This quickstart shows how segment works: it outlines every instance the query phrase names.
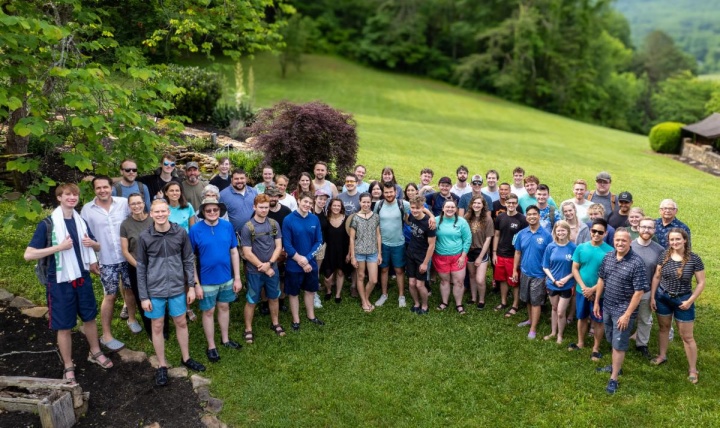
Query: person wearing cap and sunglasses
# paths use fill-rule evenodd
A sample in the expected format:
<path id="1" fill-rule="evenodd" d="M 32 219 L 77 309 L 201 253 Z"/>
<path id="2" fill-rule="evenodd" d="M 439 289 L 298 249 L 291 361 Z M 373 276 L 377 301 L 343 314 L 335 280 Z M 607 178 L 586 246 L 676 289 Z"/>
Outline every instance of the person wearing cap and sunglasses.
<path id="1" fill-rule="evenodd" d="M 619 194 L 617 198 L 618 204 L 618 208 L 608 216 L 608 224 L 615 228 L 625 227 L 629 227 L 629 214 L 633 204 L 633 198 L 631 193 L 624 191 Z"/>
<path id="2" fill-rule="evenodd" d="M 146 185 L 151 199 L 165 198 L 162 190 L 167 184 L 174 181 L 182 185 L 182 181 L 178 176 L 176 170 L 176 158 L 173 154 L 165 153 L 161 161 L 160 167 L 154 171 L 154 173 L 140 177 L 136 180 Z"/>
<path id="3" fill-rule="evenodd" d="M 611 193 L 610 189 L 612 180 L 610 173 L 603 171 L 597 174 L 595 182 L 596 182 L 596 189 L 590 192 L 586 195 L 586 199 L 593 202 L 602 204 L 605 209 L 605 219 L 607 220 L 610 214 L 615 211 L 617 204 L 617 197 Z"/>
<path id="4" fill-rule="evenodd" d="M 468 211 L 471 199 L 476 196 L 483 196 L 484 201 L 486 207 L 492 207 L 493 205 L 492 198 L 486 194 L 482 192 L 483 177 L 477 174 L 472 176 L 471 181 L 471 192 L 464 195 L 459 199 L 458 206 L 458 216 L 464 217 L 465 213 Z"/>
<path id="5" fill-rule="evenodd" d="M 185 178 L 182 183 L 183 192 L 188 202 L 194 207 L 199 207 L 203 199 L 202 194 L 205 187 L 208 183 L 200 177 L 199 163 L 192 161 L 185 164 Z"/>
<path id="6" fill-rule="evenodd" d="M 194 287 L 202 314 L 202 323 L 208 345 L 206 354 L 210 362 L 218 362 L 220 358 L 215 342 L 214 314 L 217 307 L 218 313 L 217 317 L 221 335 L 221 344 L 228 349 L 240 349 L 241 345 L 229 338 L 229 323 L 230 317 L 229 304 L 236 300 L 236 295 L 242 288 L 238 242 L 231 223 L 220 218 L 227 210 L 225 205 L 216 199 L 207 198 L 201 202 L 198 213 L 200 221 L 191 227 L 189 234 L 190 241 L 195 257 L 195 277 L 198 281 Z"/>

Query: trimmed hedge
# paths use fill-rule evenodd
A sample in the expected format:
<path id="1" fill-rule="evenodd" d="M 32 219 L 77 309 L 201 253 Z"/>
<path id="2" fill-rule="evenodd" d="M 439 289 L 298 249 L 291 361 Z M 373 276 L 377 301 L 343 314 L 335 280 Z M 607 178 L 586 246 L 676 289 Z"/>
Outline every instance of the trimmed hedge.
<path id="1" fill-rule="evenodd" d="M 649 137 L 650 145 L 652 150 L 659 153 L 679 153 L 681 142 L 681 131 L 684 124 L 676 122 L 663 122 L 653 127 L 650 132 Z"/>
<path id="2" fill-rule="evenodd" d="M 210 72 L 199 67 L 187 67 L 171 64 L 163 72 L 164 77 L 170 79 L 176 86 L 184 88 L 185 92 L 177 95 L 171 99 L 175 107 L 170 113 L 176 115 L 186 116 L 193 122 L 210 122 L 214 109 L 222 95 L 222 84 L 221 77 L 218 73 Z"/>

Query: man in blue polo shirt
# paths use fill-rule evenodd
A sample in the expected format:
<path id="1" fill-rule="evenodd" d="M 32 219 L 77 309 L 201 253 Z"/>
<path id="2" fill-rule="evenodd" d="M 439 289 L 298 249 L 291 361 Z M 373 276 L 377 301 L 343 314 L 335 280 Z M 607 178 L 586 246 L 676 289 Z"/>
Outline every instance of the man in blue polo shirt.
<path id="1" fill-rule="evenodd" d="M 541 308 L 545 301 L 545 274 L 542 268 L 543 255 L 546 248 L 552 241 L 552 235 L 544 228 L 540 226 L 540 218 L 538 206 L 531 205 L 527 208 L 525 216 L 528 226 L 516 234 L 515 242 L 515 250 L 513 272 L 513 281 L 517 281 L 519 267 L 520 271 L 520 300 L 526 302 L 528 310 L 528 320 L 519 323 L 518 327 L 530 326 L 530 331 L 527 338 L 531 340 L 536 338 L 537 325 L 540 318 Z"/>
<path id="2" fill-rule="evenodd" d="M 253 205 L 254 199 L 257 195 L 256 190 L 246 185 L 247 181 L 247 177 L 246 172 L 242 169 L 237 169 L 233 171 L 231 178 L 231 185 L 220 192 L 220 202 L 225 204 L 230 221 L 233 226 L 236 233 L 240 232 L 245 224 L 253 216 Z"/>
<path id="3" fill-rule="evenodd" d="M 607 393 L 614 394 L 618 387 L 618 377 L 621 372 L 625 354 L 629 346 L 629 340 L 637 314 L 637 309 L 644 293 L 650 289 L 647 279 L 645 265 L 641 257 L 634 252 L 631 247 L 632 239 L 628 230 L 624 228 L 620 228 L 615 232 L 614 243 L 615 250 L 605 256 L 598 272 L 598 280 L 597 291 L 598 295 L 603 295 L 604 300 L 602 310 L 606 340 L 612 344 L 612 365 L 600 368 L 596 371 L 612 373 L 606 389 Z M 593 311 L 595 316 L 599 316 L 601 311 L 600 302 L 596 299 Z"/>
<path id="4" fill-rule="evenodd" d="M 668 243 L 667 236 L 672 228 L 679 228 L 686 231 L 688 235 L 688 241 L 690 241 L 691 235 L 690 229 L 687 225 L 676 218 L 676 216 L 678 209 L 677 203 L 671 199 L 664 199 L 660 205 L 660 213 L 661 217 L 656 220 L 656 225 L 655 236 L 657 239 L 659 244 L 664 248 L 668 248 Z"/>

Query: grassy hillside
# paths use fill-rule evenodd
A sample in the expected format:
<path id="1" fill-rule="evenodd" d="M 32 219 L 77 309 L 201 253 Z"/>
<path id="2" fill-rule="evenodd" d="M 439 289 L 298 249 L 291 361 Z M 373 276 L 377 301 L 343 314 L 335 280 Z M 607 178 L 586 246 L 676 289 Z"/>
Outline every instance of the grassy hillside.
<path id="1" fill-rule="evenodd" d="M 656 29 L 662 30 L 672 36 L 682 49 L 696 57 L 701 64 L 701 71 L 706 72 L 720 71 L 720 28 L 717 24 L 720 20 L 720 9 L 717 2 L 702 0 L 617 0 L 616 8 L 626 16 L 630 23 L 634 43 L 640 47 L 646 35 Z"/>

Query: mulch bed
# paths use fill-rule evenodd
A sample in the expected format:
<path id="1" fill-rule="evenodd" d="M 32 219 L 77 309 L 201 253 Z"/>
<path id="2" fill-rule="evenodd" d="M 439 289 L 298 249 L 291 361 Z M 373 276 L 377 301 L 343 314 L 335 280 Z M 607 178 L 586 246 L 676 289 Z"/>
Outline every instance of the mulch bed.
<path id="1" fill-rule="evenodd" d="M 115 367 L 106 371 L 96 365 L 87 362 L 88 346 L 84 336 L 78 332 L 73 332 L 73 359 L 77 368 L 76 376 L 83 390 L 90 392 L 89 410 L 76 426 L 81 427 L 118 427 L 143 426 L 157 422 L 163 427 L 205 427 L 200 421 L 202 409 L 189 379 L 172 378 L 168 386 L 158 389 L 154 384 L 154 370 L 147 361 L 140 363 L 123 363 L 118 356 L 111 356 Z M 47 351 L 56 349 L 55 333 L 47 328 L 47 320 L 27 317 L 17 309 L 0 304 L 0 354 L 7 354 L 14 351 Z M 0 376 L 25 376 L 49 378 L 62 378 L 62 364 L 57 352 L 12 354 L 0 357 Z M 40 427 L 40 417 L 34 414 L 14 412 L 1 412 L 0 417 L 0 427 Z"/>

